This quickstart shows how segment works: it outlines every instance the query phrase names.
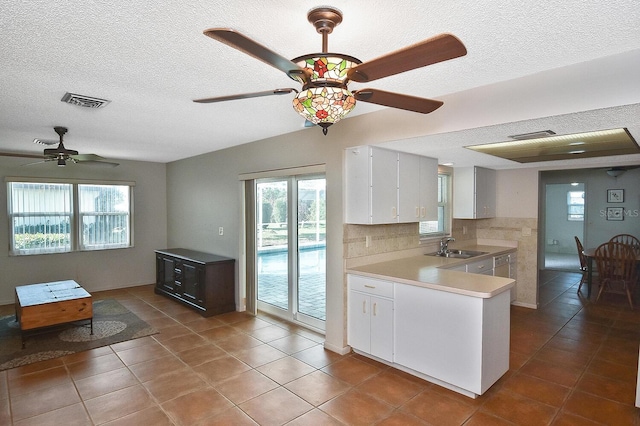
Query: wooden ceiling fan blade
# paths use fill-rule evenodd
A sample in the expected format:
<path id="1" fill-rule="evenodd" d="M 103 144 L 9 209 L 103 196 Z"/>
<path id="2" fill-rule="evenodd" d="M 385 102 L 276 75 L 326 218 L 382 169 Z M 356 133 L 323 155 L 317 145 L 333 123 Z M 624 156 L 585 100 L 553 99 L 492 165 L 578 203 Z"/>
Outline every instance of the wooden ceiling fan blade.
<path id="1" fill-rule="evenodd" d="M 72 161 L 77 164 L 84 164 L 91 165 L 104 166 L 115 167 L 119 165 L 119 163 L 112 162 L 98 155 L 94 154 L 80 154 L 76 155 L 70 155 L 69 158 Z"/>
<path id="2" fill-rule="evenodd" d="M 304 81 L 308 81 L 308 75 L 306 70 L 290 60 L 236 31 L 228 28 L 211 28 L 202 32 L 207 36 L 223 43 L 255 58 L 282 71 L 294 79 L 300 78 Z"/>
<path id="3" fill-rule="evenodd" d="M 28 166 L 40 164 L 46 163 L 58 160 L 52 158 L 48 158 L 40 161 L 23 164 L 21 165 L 24 166 Z"/>
<path id="4" fill-rule="evenodd" d="M 360 82 L 367 82 L 448 60 L 466 55 L 467 51 L 465 47 L 458 38 L 450 34 L 445 33 L 433 37 L 412 45 L 358 65 L 351 69 L 348 73 L 349 80 Z"/>
<path id="5" fill-rule="evenodd" d="M 380 105 L 390 107 L 426 114 L 434 111 L 444 104 L 441 101 L 390 92 L 374 89 L 367 88 L 353 92 L 356 100 Z"/>
<path id="6" fill-rule="evenodd" d="M 251 98 L 267 96 L 274 95 L 280 95 L 287 94 L 293 92 L 299 92 L 293 88 L 280 88 L 282 89 L 277 89 L 265 91 L 249 93 L 223 96 L 207 98 L 197 99 L 192 102 L 199 103 L 212 103 L 233 100 Z"/>
<path id="7" fill-rule="evenodd" d="M 43 157 L 42 155 L 36 154 L 13 152 L 0 152 L 0 156 L 9 157 L 27 158 L 42 159 Z"/>

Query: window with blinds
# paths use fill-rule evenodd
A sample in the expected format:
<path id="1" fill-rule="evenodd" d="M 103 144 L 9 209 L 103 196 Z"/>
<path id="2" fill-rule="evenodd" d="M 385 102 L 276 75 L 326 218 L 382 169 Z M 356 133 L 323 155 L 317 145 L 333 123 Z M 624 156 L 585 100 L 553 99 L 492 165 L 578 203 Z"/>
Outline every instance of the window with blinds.
<path id="1" fill-rule="evenodd" d="M 451 194 L 451 184 L 450 175 L 446 173 L 438 173 L 438 219 L 434 221 L 424 221 L 419 223 L 419 228 L 420 238 L 423 239 L 433 237 L 441 237 L 450 233 L 451 211 L 450 192 Z"/>
<path id="2" fill-rule="evenodd" d="M 33 254 L 67 252 L 71 251 L 73 213 L 72 208 L 72 185 L 68 184 L 34 183 L 26 182 L 9 183 L 9 215 L 11 242 L 11 250 L 13 254 Z"/>
<path id="3" fill-rule="evenodd" d="M 10 227 L 10 251 L 12 255 L 27 255 L 130 247 L 132 243 L 132 185 L 32 182 L 8 182 L 8 211 Z"/>

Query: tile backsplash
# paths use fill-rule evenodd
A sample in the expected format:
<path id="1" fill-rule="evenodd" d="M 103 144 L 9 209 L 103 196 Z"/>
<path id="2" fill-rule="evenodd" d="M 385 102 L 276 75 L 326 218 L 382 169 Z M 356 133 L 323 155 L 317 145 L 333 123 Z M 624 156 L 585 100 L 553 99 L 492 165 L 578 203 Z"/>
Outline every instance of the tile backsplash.
<path id="1" fill-rule="evenodd" d="M 535 308 L 537 300 L 537 218 L 494 218 L 478 220 L 454 220 L 452 226 L 452 235 L 456 240 L 450 247 L 462 246 L 492 240 L 516 242 L 518 250 L 517 291 L 516 304 Z M 366 225 L 344 224 L 344 264 L 349 267 L 423 254 L 438 250 L 438 240 L 420 243 L 418 223 L 406 224 Z"/>

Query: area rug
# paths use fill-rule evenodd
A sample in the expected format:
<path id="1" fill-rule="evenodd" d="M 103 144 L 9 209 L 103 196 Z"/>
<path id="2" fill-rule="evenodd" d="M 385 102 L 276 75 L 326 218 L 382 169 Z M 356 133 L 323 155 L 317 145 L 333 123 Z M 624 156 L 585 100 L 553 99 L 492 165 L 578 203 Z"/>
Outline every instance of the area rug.
<path id="1" fill-rule="evenodd" d="M 0 371 L 41 361 L 59 357 L 99 347 L 155 334 L 157 331 L 117 301 L 110 299 L 93 301 L 93 335 L 90 334 L 89 321 L 32 332 L 26 335 L 25 348 L 22 348 L 22 338 L 20 329 L 14 315 L 0 317 Z"/>

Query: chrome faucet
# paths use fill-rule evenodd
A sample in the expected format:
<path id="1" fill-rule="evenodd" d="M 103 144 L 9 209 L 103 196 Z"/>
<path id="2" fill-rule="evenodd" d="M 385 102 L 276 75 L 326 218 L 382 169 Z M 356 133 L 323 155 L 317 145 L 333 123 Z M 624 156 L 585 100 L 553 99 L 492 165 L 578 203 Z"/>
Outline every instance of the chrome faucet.
<path id="1" fill-rule="evenodd" d="M 440 241 L 440 249 L 438 253 L 441 254 L 443 254 L 447 252 L 448 250 L 448 244 L 451 242 L 455 241 L 455 238 L 451 237 L 443 237 Z"/>

